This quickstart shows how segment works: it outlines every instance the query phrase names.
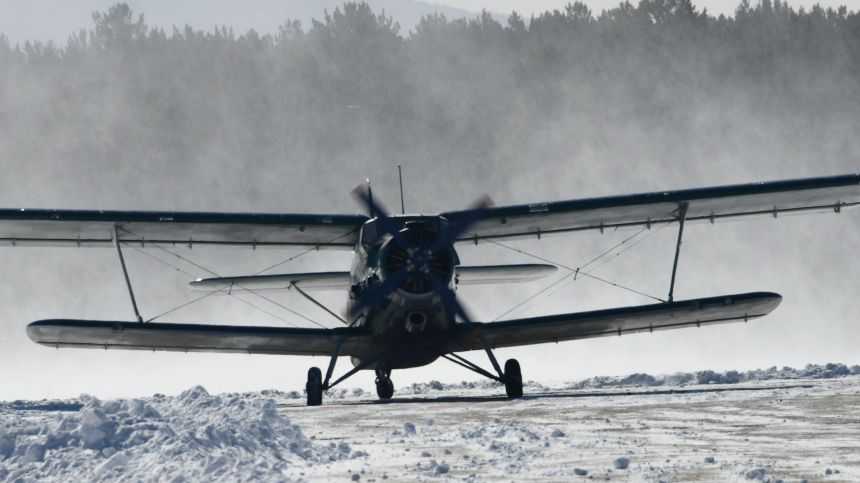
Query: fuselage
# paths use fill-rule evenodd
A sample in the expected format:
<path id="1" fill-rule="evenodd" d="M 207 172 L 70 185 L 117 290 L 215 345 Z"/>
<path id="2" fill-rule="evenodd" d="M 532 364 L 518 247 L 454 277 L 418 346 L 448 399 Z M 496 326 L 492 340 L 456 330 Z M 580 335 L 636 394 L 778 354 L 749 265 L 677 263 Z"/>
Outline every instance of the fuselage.
<path id="1" fill-rule="evenodd" d="M 438 350 L 428 350 L 427 345 L 443 350 L 436 341 L 450 340 L 456 319 L 427 280 L 427 272 L 431 271 L 450 288 L 454 288 L 455 282 L 454 271 L 459 262 L 456 252 L 450 244 L 432 254 L 427 248 L 447 227 L 448 221 L 439 216 L 401 215 L 388 218 L 397 224 L 409 247 L 405 248 L 378 226 L 378 219 L 371 219 L 362 227 L 351 268 L 351 288 L 349 294 L 348 309 L 350 325 L 364 328 L 372 334 L 373 343 L 367 346 L 365 353 L 351 357 L 354 365 L 384 349 L 400 342 L 399 346 L 367 368 L 386 367 L 391 370 L 422 366 L 435 361 L 440 355 Z M 372 304 L 362 307 L 360 301 L 389 278 L 403 271 L 408 274 L 393 290 Z"/>

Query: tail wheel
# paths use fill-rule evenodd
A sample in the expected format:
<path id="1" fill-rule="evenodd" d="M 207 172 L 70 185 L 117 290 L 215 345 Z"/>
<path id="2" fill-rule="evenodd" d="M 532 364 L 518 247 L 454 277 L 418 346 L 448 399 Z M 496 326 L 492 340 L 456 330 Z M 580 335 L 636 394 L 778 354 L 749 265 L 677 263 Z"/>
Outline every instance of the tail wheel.
<path id="1" fill-rule="evenodd" d="M 389 377 L 376 378 L 376 388 L 379 399 L 392 399 L 394 392 L 394 388 L 393 383 Z"/>
<path id="2" fill-rule="evenodd" d="M 516 359 L 510 359 L 505 362 L 504 380 L 507 398 L 519 398 L 523 396 L 523 383 L 520 365 Z"/>
<path id="3" fill-rule="evenodd" d="M 322 404 L 322 394 L 323 390 L 322 383 L 322 377 L 321 370 L 315 366 L 308 370 L 308 380 L 306 385 L 307 401 L 307 406 L 318 406 Z"/>

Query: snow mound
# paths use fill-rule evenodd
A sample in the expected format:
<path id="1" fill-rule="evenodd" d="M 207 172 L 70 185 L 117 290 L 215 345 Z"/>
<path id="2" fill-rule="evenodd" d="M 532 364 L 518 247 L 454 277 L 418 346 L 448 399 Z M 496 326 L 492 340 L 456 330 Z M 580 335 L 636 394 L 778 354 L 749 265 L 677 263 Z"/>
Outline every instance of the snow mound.
<path id="1" fill-rule="evenodd" d="M 196 386 L 175 397 L 156 396 L 152 398 L 102 402 L 94 397 L 50 406 L 64 408 L 80 407 L 78 411 L 33 409 L 36 405 L 7 406 L 0 414 L 0 481 L 124 481 L 129 480 L 182 482 L 189 481 L 287 480 L 284 470 L 315 461 L 330 461 L 350 457 L 339 450 L 312 446 L 300 429 L 279 413 L 274 400 L 256 397 L 212 396 L 202 387 Z"/>
<path id="2" fill-rule="evenodd" d="M 825 379 L 860 374 L 860 366 L 856 365 L 849 367 L 843 364 L 835 363 L 829 363 L 825 365 L 817 365 L 809 364 L 803 369 L 794 369 L 786 366 L 778 370 L 775 366 L 765 370 L 760 369 L 744 372 L 733 371 L 717 372 L 708 370 L 691 373 L 680 373 L 656 376 L 640 373 L 620 377 L 604 376 L 595 377 L 567 385 L 566 389 L 577 389 L 615 387 L 639 387 L 701 385 L 712 384 L 734 384 L 742 382 L 774 380 L 789 380 L 809 378 L 814 379 Z"/>

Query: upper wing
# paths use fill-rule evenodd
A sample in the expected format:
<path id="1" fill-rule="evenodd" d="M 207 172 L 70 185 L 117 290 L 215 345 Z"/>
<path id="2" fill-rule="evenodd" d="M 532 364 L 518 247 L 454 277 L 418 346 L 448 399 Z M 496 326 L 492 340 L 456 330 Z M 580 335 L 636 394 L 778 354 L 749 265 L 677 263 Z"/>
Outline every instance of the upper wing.
<path id="1" fill-rule="evenodd" d="M 348 355 L 358 351 L 371 340 L 369 334 L 361 328 L 345 328 L 324 329 L 224 326 L 164 323 L 138 323 L 130 322 L 73 320 L 58 319 L 33 322 L 27 328 L 28 336 L 36 343 L 50 347 L 71 347 L 80 348 L 163 351 L 298 355 L 332 355 L 339 337 L 343 337 L 341 354 Z"/>
<path id="2" fill-rule="evenodd" d="M 149 243 L 192 246 L 207 245 L 245 246 L 255 248 L 275 247 L 354 249 L 360 227 L 369 219 L 363 215 L 177 212 L 20 209 L 0 209 L 0 246 L 112 246 L 115 226 L 120 241 L 140 243 L 144 247 Z"/>
<path id="3" fill-rule="evenodd" d="M 687 203 L 686 222 L 718 220 L 728 218 L 761 215 L 775 217 L 782 213 L 837 211 L 860 204 L 860 174 L 789 180 L 595 198 L 503 206 L 492 209 L 457 239 L 461 242 L 503 238 L 537 236 L 583 230 L 607 229 L 631 226 L 644 226 L 663 221 L 672 221 L 678 219 L 680 203 Z M 450 221 L 455 222 L 466 214 L 461 211 L 439 213 Z"/>
<path id="4" fill-rule="evenodd" d="M 507 347 L 606 336 L 619 336 L 623 334 L 654 331 L 751 320 L 768 314 L 780 304 L 782 297 L 776 293 L 759 292 L 700 299 L 568 314 L 564 314 L 481 324 L 462 324 L 464 336 L 456 344 L 459 351 L 479 349 L 483 346 L 477 338 L 481 332 L 492 347 Z"/>

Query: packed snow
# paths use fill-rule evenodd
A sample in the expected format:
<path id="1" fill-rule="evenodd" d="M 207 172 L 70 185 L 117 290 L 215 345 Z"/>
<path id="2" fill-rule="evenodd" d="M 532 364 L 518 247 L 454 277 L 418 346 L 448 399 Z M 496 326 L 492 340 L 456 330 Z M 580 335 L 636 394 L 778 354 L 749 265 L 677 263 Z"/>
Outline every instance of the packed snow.
<path id="1" fill-rule="evenodd" d="M 279 413 L 274 399 L 253 396 L 225 395 L 213 396 L 197 385 L 176 397 L 155 396 L 142 399 L 102 401 L 85 395 L 74 401 L 28 403 L 21 401 L 3 405 L 0 427 L 0 481 L 166 481 L 177 483 L 186 481 L 285 480 L 289 472 L 308 461 L 327 461 L 350 456 L 348 451 L 311 445 L 298 426 L 291 425 L 288 416 Z"/>
<path id="2" fill-rule="evenodd" d="M 19 401 L 0 403 L 0 481 L 140 481 L 144 482 L 237 481 L 557 481 L 561 480 L 682 481 L 860 481 L 860 367 L 829 364 L 796 370 L 790 368 L 718 373 L 710 371 L 662 376 L 601 377 L 550 387 L 531 382 L 525 385 L 525 398 L 507 401 L 502 386 L 491 382 L 414 384 L 397 390 L 392 401 L 382 402 L 363 389 L 334 389 L 325 395 L 322 407 L 305 407 L 303 393 L 270 390 L 257 393 L 209 395 L 200 385 L 178 395 L 104 401 L 87 395 L 63 401 Z"/>

